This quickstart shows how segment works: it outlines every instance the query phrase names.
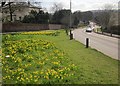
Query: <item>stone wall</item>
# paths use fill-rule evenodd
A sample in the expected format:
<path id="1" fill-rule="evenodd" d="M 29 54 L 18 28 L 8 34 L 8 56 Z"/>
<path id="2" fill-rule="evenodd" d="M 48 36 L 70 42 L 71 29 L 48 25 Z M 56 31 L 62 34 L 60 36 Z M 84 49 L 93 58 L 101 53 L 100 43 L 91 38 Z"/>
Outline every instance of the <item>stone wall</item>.
<path id="1" fill-rule="evenodd" d="M 2 31 L 2 13 L 0 13 L 0 34 Z"/>
<path id="2" fill-rule="evenodd" d="M 49 29 L 52 30 L 57 30 L 62 28 L 62 25 L 50 24 L 49 25 Z"/>
<path id="3" fill-rule="evenodd" d="M 46 30 L 56 30 L 64 28 L 62 25 L 52 24 L 37 24 L 23 23 L 3 23 L 2 26 L 2 32 L 13 32 L 26 31 L 33 31 Z"/>

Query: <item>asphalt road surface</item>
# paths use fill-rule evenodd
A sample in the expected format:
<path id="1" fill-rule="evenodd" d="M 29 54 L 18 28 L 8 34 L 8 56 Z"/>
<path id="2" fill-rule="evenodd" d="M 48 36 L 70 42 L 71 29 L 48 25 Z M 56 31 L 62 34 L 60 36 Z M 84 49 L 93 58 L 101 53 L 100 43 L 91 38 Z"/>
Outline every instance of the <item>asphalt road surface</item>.
<path id="1" fill-rule="evenodd" d="M 120 57 L 118 58 L 119 54 L 118 56 L 118 50 L 120 50 L 120 49 L 117 48 L 120 48 L 120 47 L 117 46 L 120 44 L 120 42 L 118 42 L 118 38 L 115 38 L 103 35 L 97 34 L 93 32 L 92 33 L 86 32 L 85 33 L 85 28 L 81 29 L 82 28 L 73 30 L 73 35 L 74 39 L 79 41 L 84 44 L 86 44 L 86 38 L 89 38 L 89 45 L 90 47 L 95 49 L 111 57 L 112 58 L 119 60 L 117 59 L 119 59 L 120 61 Z"/>

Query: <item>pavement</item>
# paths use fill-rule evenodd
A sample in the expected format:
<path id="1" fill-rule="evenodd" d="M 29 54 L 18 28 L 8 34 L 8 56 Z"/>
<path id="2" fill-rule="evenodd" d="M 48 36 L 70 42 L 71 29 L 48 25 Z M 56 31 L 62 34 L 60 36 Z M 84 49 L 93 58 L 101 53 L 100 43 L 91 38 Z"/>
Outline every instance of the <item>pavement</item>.
<path id="1" fill-rule="evenodd" d="M 119 49 L 120 51 L 120 47 L 117 46 L 120 44 L 120 42 L 118 40 L 120 39 L 112 37 L 111 37 L 103 35 L 98 34 L 93 32 L 91 33 L 85 32 L 85 28 L 80 28 L 73 30 L 73 38 L 78 41 L 84 44 L 86 44 L 86 38 L 89 38 L 89 45 L 90 47 L 95 49 L 109 56 L 114 59 L 120 60 L 120 57 L 117 56 L 119 56 L 118 53 Z"/>

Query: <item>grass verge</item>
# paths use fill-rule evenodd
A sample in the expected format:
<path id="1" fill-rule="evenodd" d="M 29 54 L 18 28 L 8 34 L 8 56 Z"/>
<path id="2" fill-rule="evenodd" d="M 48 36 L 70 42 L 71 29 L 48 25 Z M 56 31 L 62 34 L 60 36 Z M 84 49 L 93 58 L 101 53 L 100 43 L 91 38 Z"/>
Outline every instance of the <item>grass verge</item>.
<path id="1" fill-rule="evenodd" d="M 9 44 L 13 43 L 13 41 L 16 43 L 17 51 L 19 48 L 16 42 L 19 41 L 21 45 L 22 46 L 24 45 L 23 49 L 19 51 L 16 55 L 19 55 L 15 57 L 17 58 L 20 54 L 21 56 L 20 52 L 22 51 L 22 53 L 28 54 L 28 57 L 31 52 L 23 51 L 27 49 L 28 49 L 27 47 L 26 49 L 24 43 L 29 45 L 30 43 L 31 45 L 31 41 L 27 43 L 26 42 L 27 39 L 34 40 L 46 40 L 51 43 L 54 43 L 58 50 L 65 53 L 66 54 L 62 56 L 65 58 L 61 60 L 60 61 L 60 66 L 56 67 L 58 68 L 53 70 L 58 71 L 58 69 L 65 68 L 65 67 L 68 68 L 70 67 L 70 71 L 66 71 L 66 75 L 68 73 L 70 77 L 65 78 L 64 80 L 61 80 L 62 78 L 55 79 L 55 77 L 52 78 L 53 81 L 49 81 L 46 77 L 45 80 L 41 81 L 38 80 L 40 80 L 39 76 L 37 82 L 40 83 L 46 83 L 44 82 L 51 83 L 64 83 L 81 84 L 118 84 L 118 61 L 111 58 L 93 49 L 89 48 L 90 49 L 85 48 L 85 46 L 77 41 L 73 40 L 69 40 L 69 37 L 65 34 L 64 30 L 60 30 L 58 34 L 56 35 L 48 35 L 33 34 L 23 34 L 3 35 L 3 43 L 7 41 L 11 42 Z M 54 65 L 51 65 L 51 64 L 53 60 L 52 59 L 54 56 L 55 55 L 51 56 L 51 60 L 48 61 L 50 62 L 46 62 L 46 66 L 43 67 L 45 71 L 45 74 L 43 74 L 42 79 L 43 79 L 45 75 L 48 71 L 47 69 L 51 69 Z M 31 49 L 33 50 L 31 55 L 34 55 L 30 57 L 34 57 L 32 61 L 35 59 L 38 59 L 40 56 L 42 54 L 38 55 L 39 54 L 35 52 L 37 50 Z M 9 62 L 9 60 L 6 60 L 5 55 L 11 54 L 13 52 L 9 51 L 10 52 L 9 54 L 7 50 L 5 50 L 3 58 L 8 64 L 10 61 L 10 64 L 13 65 L 11 62 L 12 62 L 12 58 Z M 48 48 L 48 50 L 45 50 L 47 57 L 50 58 L 49 53 L 50 55 L 49 50 L 51 50 L 53 54 L 54 49 Z M 70 65 L 71 65 L 71 63 L 75 64 L 78 69 L 76 70 L 71 69 L 72 66 L 67 66 L 69 64 Z M 32 67 L 34 67 L 33 64 L 35 64 L 35 67 L 37 67 L 38 62 L 34 62 L 36 63 L 30 63 L 32 64 Z M 3 48 L 3 50 L 8 48 L 7 46 L 9 45 L 4 45 Z M 38 51 L 43 52 L 39 45 L 38 49 Z M 3 77 L 6 76 L 7 73 L 4 74 L 4 72 L 7 70 L 3 70 L 3 76 Z M 9 82 L 7 79 L 7 83 L 11 83 L 11 79 Z M 63 75 L 59 75 L 59 77 L 64 76 L 64 73 Z M 20 40 L 25 40 L 24 42 L 21 42 Z M 57 58 L 62 57 L 58 55 Z M 36 84 L 35 80 L 32 81 Z M 37 43 L 40 45 L 39 42 L 34 42 Z M 35 46 L 31 47 L 31 48 L 35 48 Z M 23 63 L 26 64 L 30 62 L 28 62 Z M 23 83 L 27 83 L 29 81 L 27 81 Z M 27 67 L 30 68 L 31 68 L 31 66 Z M 31 71 L 32 71 L 32 69 L 28 70 Z M 40 46 L 42 47 L 44 44 Z M 40 57 L 44 57 L 44 54 L 43 56 Z M 10 46 L 14 47 L 11 45 L 10 45 Z M 59 62 L 58 59 L 57 62 Z M 40 69 L 37 70 L 40 71 Z M 29 59 L 25 60 L 26 61 Z M 67 60 L 64 59 L 69 59 Z M 22 62 L 21 65 L 23 64 Z M 49 67 L 50 64 L 51 66 Z M 3 68 L 4 69 L 5 65 Z M 34 45 L 34 43 L 32 44 Z M 45 46 L 47 46 L 46 44 Z M 37 56 L 38 58 L 36 58 Z M 43 62 L 45 62 L 44 60 Z M 33 73 L 32 75 L 34 75 Z M 9 78 L 8 76 L 7 78 Z M 49 76 L 48 78 L 50 78 Z M 15 81 L 14 83 L 16 83 Z M 68 61 L 68 64 L 67 63 Z M 9 68 L 9 65 L 8 66 Z M 26 71 L 25 72 L 26 74 Z M 8 74 L 9 76 L 9 73 Z M 6 82 L 6 79 L 5 80 Z"/>

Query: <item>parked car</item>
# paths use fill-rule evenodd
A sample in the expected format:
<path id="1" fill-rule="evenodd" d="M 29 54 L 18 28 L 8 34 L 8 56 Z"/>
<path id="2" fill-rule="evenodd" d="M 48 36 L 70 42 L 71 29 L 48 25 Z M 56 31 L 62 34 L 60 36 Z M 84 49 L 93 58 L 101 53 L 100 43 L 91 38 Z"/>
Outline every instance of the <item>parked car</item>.
<path id="1" fill-rule="evenodd" d="M 92 32 L 92 28 L 91 27 L 87 27 L 86 30 L 86 32 Z"/>

